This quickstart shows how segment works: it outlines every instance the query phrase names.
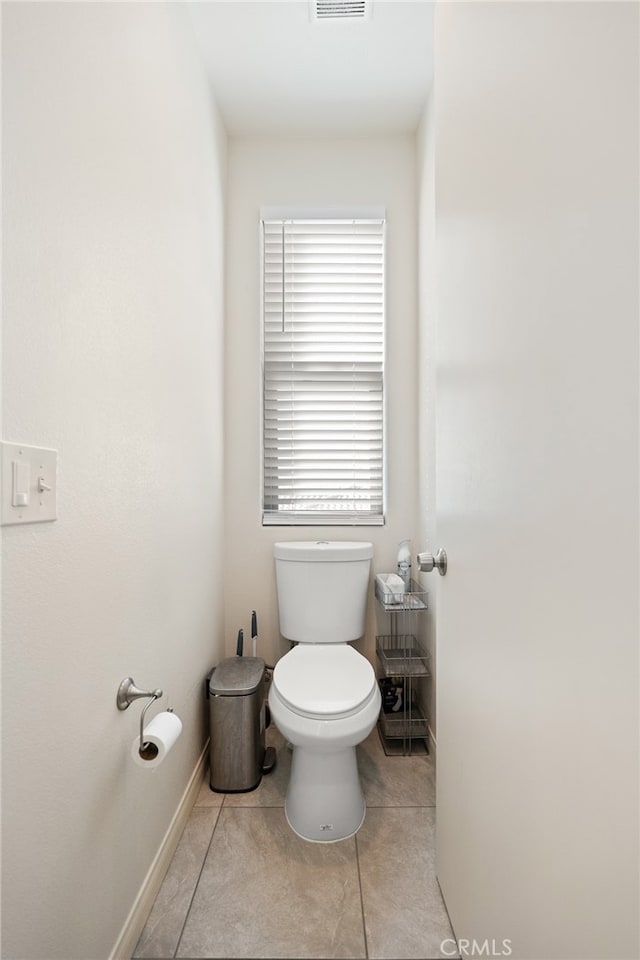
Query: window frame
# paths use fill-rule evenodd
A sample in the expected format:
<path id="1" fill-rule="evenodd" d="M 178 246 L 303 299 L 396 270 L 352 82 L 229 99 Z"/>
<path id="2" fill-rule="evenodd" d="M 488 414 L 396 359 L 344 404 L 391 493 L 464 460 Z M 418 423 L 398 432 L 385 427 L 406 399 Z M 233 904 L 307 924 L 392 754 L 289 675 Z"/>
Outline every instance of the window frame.
<path id="1" fill-rule="evenodd" d="M 385 526 L 387 505 L 387 443 L 386 364 L 387 322 L 386 308 L 387 300 L 387 218 L 385 207 L 323 207 L 319 208 L 299 207 L 261 207 L 259 212 L 258 227 L 260 298 L 259 318 L 260 332 L 260 507 L 261 523 L 262 527 L 368 526 Z M 267 513 L 265 509 L 265 385 L 265 271 L 263 222 L 271 220 L 382 220 L 383 261 L 382 266 L 382 341 L 381 414 L 380 421 L 381 435 L 381 513 L 373 515 L 358 517 L 346 512 L 344 518 L 336 511 L 312 517 L 291 512 L 279 516 L 277 512 Z"/>

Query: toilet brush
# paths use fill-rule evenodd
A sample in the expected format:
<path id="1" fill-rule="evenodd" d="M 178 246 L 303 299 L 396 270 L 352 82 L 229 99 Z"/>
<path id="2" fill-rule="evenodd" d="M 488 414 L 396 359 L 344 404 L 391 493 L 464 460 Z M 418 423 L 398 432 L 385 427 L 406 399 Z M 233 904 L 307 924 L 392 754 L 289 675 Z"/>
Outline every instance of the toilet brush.
<path id="1" fill-rule="evenodd" d="M 251 626 L 252 648 L 252 656 L 256 658 L 257 652 L 257 640 L 258 636 L 257 623 L 257 615 L 255 610 L 253 610 L 251 616 Z"/>

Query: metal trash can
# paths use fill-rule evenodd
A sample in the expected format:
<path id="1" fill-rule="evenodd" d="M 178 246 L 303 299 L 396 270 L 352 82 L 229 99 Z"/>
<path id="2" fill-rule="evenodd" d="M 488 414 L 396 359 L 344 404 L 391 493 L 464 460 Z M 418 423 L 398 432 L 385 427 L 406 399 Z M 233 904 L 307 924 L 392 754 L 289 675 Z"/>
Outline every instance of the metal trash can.
<path id="1" fill-rule="evenodd" d="M 265 756 L 265 663 L 262 658 L 236 656 L 225 659 L 207 676 L 207 693 L 209 701 L 210 731 L 210 788 L 217 792 L 245 792 L 255 789 L 261 781 Z"/>

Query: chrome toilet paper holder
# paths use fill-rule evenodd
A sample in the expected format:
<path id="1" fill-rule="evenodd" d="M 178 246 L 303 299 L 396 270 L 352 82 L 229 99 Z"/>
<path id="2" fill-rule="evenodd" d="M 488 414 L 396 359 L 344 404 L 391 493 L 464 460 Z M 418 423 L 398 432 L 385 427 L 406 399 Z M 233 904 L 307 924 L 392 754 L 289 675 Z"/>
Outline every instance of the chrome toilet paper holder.
<path id="1" fill-rule="evenodd" d="M 118 688 L 117 695 L 117 706 L 119 710 L 126 710 L 134 700 L 148 698 L 148 701 L 143 708 L 140 719 L 140 736 L 139 751 L 142 755 L 146 747 L 143 737 L 144 725 L 144 720 L 146 712 L 153 702 L 163 696 L 163 691 L 159 688 L 153 691 L 146 691 L 142 690 L 136 686 L 133 678 L 129 677 L 123 679 Z"/>

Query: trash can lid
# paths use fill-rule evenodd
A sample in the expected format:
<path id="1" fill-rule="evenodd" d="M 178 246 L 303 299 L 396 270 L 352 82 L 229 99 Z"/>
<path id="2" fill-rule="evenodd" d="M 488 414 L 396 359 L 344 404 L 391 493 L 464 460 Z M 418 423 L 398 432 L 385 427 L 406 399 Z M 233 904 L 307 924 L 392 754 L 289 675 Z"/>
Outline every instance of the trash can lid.
<path id="1" fill-rule="evenodd" d="M 252 657 L 235 656 L 223 660 L 213 671 L 209 685 L 210 695 L 227 696 L 237 696 L 250 694 L 256 691 L 263 678 L 265 667 L 265 662 L 262 658 Z"/>

